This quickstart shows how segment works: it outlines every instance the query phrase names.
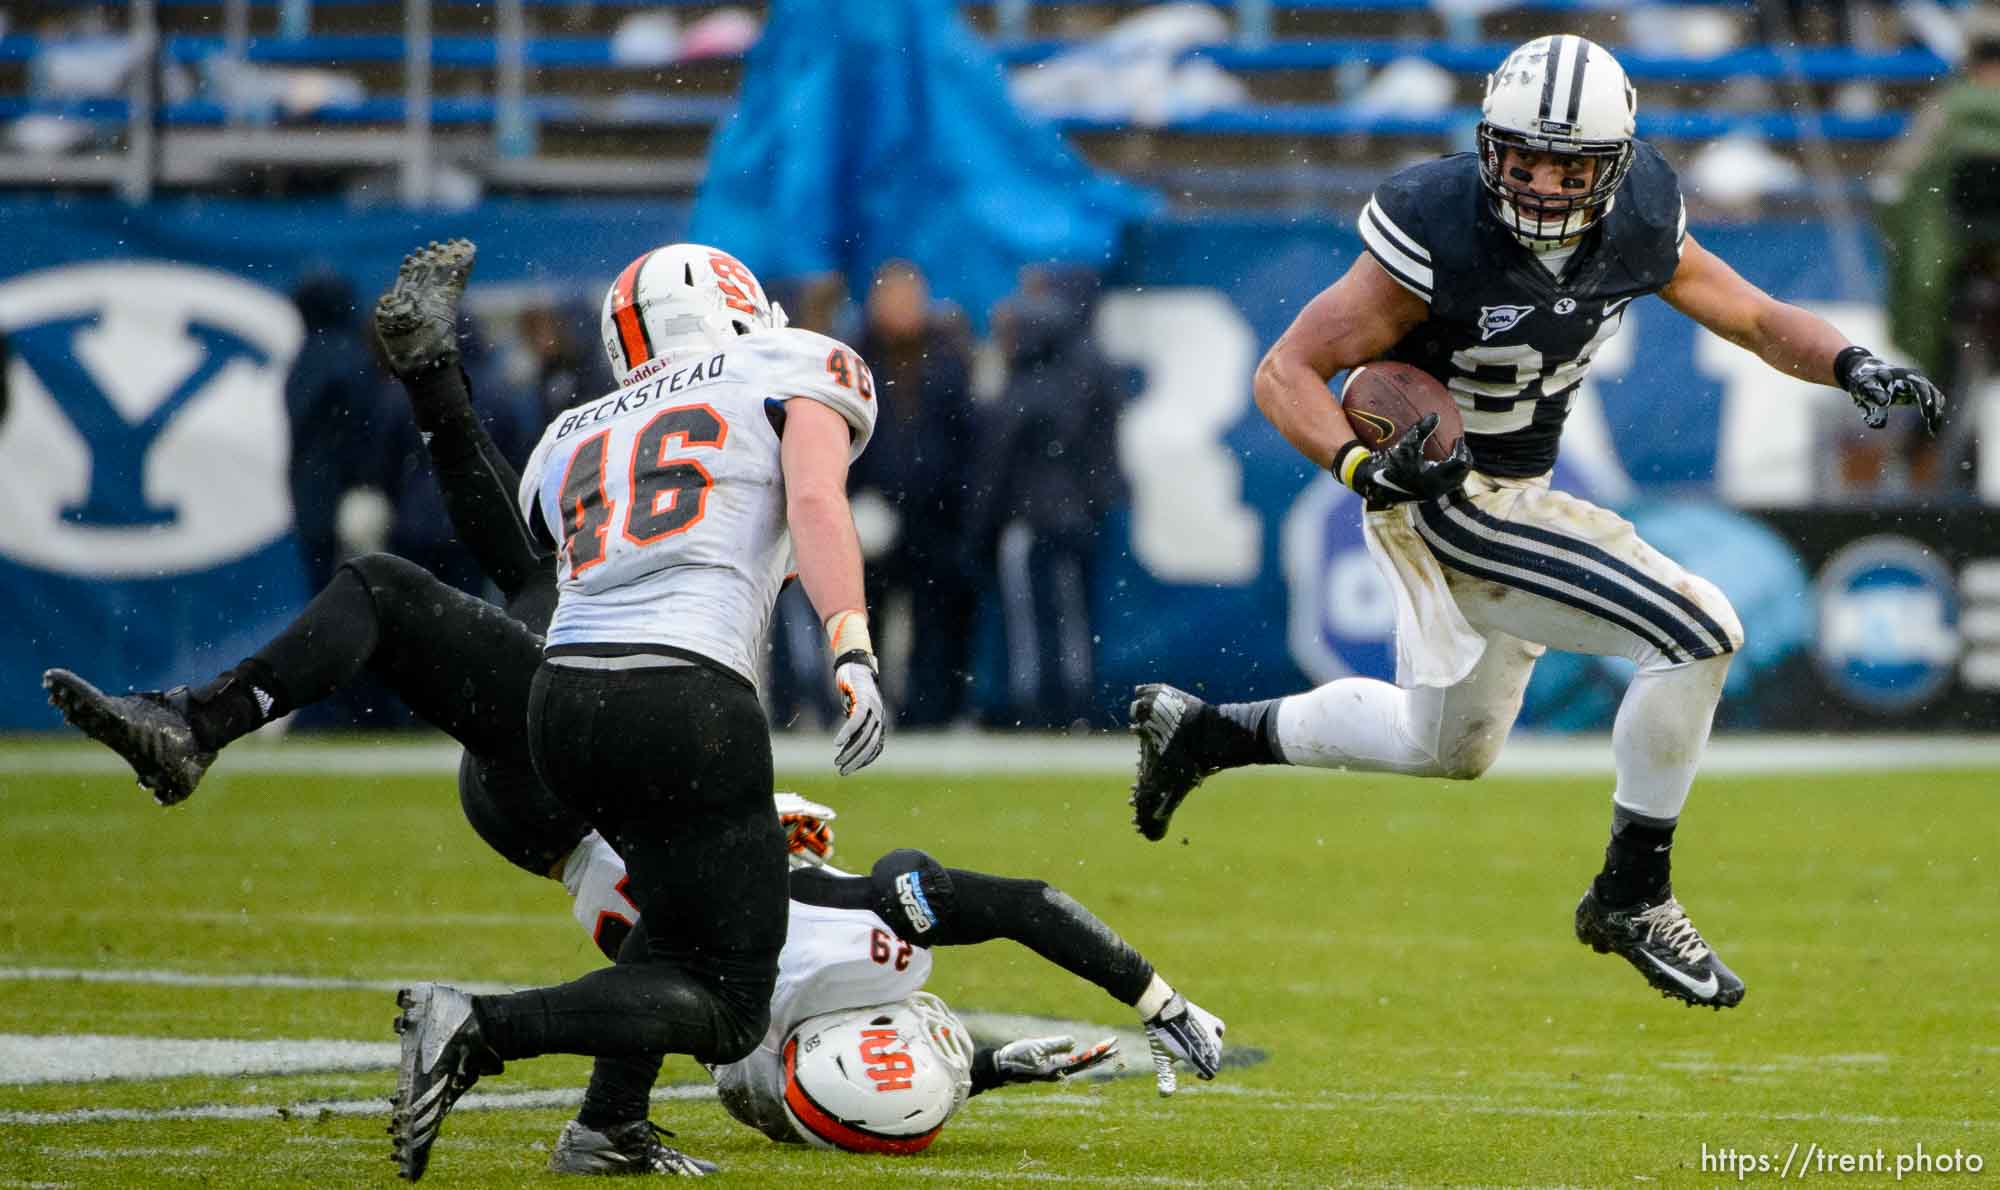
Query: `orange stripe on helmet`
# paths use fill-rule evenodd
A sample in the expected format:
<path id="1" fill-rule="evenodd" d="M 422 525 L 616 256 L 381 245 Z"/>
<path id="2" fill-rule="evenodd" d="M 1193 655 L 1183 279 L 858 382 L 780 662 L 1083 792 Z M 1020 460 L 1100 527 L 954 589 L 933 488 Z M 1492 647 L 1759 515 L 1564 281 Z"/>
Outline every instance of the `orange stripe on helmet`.
<path id="1" fill-rule="evenodd" d="M 633 368 L 651 358 L 653 354 L 650 339 L 636 305 L 636 285 L 643 267 L 654 253 L 650 251 L 629 264 L 619 276 L 613 287 L 613 319 L 618 331 L 627 369 Z"/>
<path id="2" fill-rule="evenodd" d="M 929 1147 L 943 1125 L 920 1134 L 911 1136 L 886 1136 L 861 1129 L 829 1114 L 814 1101 L 798 1083 L 795 1072 L 797 1040 L 787 1039 L 784 1052 L 785 1094 L 787 1104 L 798 1121 L 819 1137 L 840 1148 L 848 1151 L 897 1155 L 915 1154 Z"/>

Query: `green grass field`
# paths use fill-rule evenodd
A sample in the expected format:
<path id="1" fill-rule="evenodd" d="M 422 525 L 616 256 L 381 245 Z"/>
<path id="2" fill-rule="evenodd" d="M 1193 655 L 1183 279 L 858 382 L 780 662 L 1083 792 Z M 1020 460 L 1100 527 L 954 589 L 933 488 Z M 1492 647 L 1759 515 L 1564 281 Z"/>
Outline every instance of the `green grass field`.
<path id="1" fill-rule="evenodd" d="M 1048 878 L 1097 910 L 1264 1058 L 1162 1101 L 1144 1076 L 980 1096 L 922 1157 L 862 1158 L 776 1146 L 728 1121 L 687 1059 L 670 1060 L 666 1077 L 690 1097 L 659 1102 L 654 1116 L 739 1183 L 1485 1186 L 1731 1186 L 1737 1174 L 1702 1169 L 1703 1146 L 1774 1157 L 1741 1184 L 1775 1184 L 1786 1153 L 1978 1153 L 1985 1174 L 1906 1178 L 1905 1185 L 1983 1184 L 2000 1164 L 2000 772 L 1702 780 L 1679 838 L 1677 885 L 1696 920 L 1750 986 L 1741 1008 L 1717 1014 L 1664 1001 L 1620 960 L 1593 955 L 1570 938 L 1569 912 L 1602 854 L 1608 780 L 1489 780 L 1467 785 L 1287 772 L 1217 778 L 1192 799 L 1166 844 L 1145 844 L 1128 827 L 1121 778 L 793 776 L 797 788 L 836 806 L 839 856 L 859 865 L 890 846 L 922 846 L 952 864 Z M 0 775 L 0 1035 L 96 1034 L 130 1038 L 390 1041 L 391 995 L 369 987 L 186 986 L 31 976 L 30 968 L 384 981 L 429 977 L 530 985 L 578 974 L 596 961 L 556 884 L 525 877 L 485 851 L 461 820 L 449 778 L 241 775 L 225 760 L 190 804 L 164 812 L 122 777 Z M 394 1184 L 382 1109 L 307 1107 L 383 1098 L 394 1084 L 390 1070 L 33 1084 L 0 1067 L 0 1186 Z M 940 952 L 932 988 L 956 1006 L 1130 1026 L 1126 1008 L 1005 943 Z M 425 1181 L 442 1187 L 556 1183 L 541 1167 L 568 1109 L 526 1106 L 454 1113 Z M 580 1088 L 582 1059 L 520 1062 L 480 1091 Z M 1846 1186 L 1888 1185 L 1894 1176 L 1821 1169 L 1810 1180 Z M 132 1109 L 78 1120 L 75 1109 Z"/>

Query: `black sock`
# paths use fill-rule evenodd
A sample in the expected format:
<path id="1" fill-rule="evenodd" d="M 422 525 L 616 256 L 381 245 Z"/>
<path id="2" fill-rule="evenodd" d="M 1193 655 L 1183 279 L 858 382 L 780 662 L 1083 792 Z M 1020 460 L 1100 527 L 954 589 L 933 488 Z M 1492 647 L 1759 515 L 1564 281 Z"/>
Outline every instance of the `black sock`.
<path id="1" fill-rule="evenodd" d="M 614 1125 L 647 1118 L 651 1091 L 657 1079 L 663 1060 L 663 1054 L 652 1054 L 622 1058 L 600 1057 L 594 1062 L 592 1074 L 576 1120 L 585 1126 L 601 1132 Z"/>
<path id="2" fill-rule="evenodd" d="M 1279 699 L 1271 699 L 1257 702 L 1210 704 L 1190 724 L 1190 747 L 1198 762 L 1205 767 L 1226 768 L 1285 762 L 1275 740 L 1275 714 Z"/>
<path id="3" fill-rule="evenodd" d="M 189 717 L 195 740 L 204 750 L 214 751 L 294 709 L 271 666 L 253 656 L 204 685 L 190 690 Z"/>
<path id="4" fill-rule="evenodd" d="M 1595 888 L 1600 899 L 1614 906 L 1625 906 L 1660 900 L 1670 892 L 1670 852 L 1677 820 L 1646 818 L 1615 806 L 1611 837 L 1606 849 L 1603 870 L 1596 879 Z"/>

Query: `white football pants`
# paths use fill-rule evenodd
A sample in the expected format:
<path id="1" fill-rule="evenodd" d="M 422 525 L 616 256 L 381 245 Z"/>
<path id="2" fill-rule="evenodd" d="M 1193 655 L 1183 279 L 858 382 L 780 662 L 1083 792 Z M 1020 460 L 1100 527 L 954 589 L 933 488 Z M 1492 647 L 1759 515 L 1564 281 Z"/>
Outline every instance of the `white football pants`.
<path id="1" fill-rule="evenodd" d="M 1275 733 L 1286 760 L 1299 765 L 1462 779 L 1477 777 L 1493 763 L 1517 715 L 1540 646 L 1572 652 L 1630 657 L 1639 667 L 1620 705 L 1613 732 L 1617 805 L 1650 819 L 1673 820 L 1684 805 L 1707 741 L 1731 655 L 1742 643 L 1741 624 L 1721 591 L 1642 542 L 1629 521 L 1536 480 L 1501 480 L 1473 473 L 1461 494 L 1420 508 L 1414 524 L 1440 564 L 1461 613 L 1488 642 L 1479 663 L 1455 686 L 1403 688 L 1373 679 L 1345 678 L 1280 702 Z"/>

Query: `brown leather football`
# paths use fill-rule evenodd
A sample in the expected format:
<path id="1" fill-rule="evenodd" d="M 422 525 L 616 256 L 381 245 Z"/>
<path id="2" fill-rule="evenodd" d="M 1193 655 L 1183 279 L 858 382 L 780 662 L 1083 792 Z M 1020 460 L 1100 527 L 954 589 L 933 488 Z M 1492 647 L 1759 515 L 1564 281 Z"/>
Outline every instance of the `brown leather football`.
<path id="1" fill-rule="evenodd" d="M 1347 419 L 1364 446 L 1375 451 L 1394 444 L 1409 427 L 1430 412 L 1438 415 L 1438 426 L 1426 443 L 1425 458 L 1435 461 L 1445 458 L 1463 436 L 1463 418 L 1454 400 L 1441 383 L 1415 366 L 1391 362 L 1375 362 L 1351 370 L 1343 387 L 1341 400 Z"/>

